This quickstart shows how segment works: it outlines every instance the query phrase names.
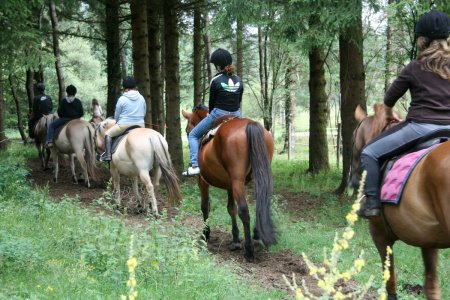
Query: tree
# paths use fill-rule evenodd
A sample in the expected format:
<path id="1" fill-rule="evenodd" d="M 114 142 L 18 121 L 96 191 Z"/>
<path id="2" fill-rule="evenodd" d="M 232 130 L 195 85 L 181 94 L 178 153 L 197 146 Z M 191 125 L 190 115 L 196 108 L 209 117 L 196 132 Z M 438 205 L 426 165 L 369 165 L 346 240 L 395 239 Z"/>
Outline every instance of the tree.
<path id="1" fill-rule="evenodd" d="M 194 15 L 193 50 L 193 106 L 203 102 L 202 70 L 202 29 L 201 2 L 197 0 L 194 4 Z"/>
<path id="2" fill-rule="evenodd" d="M 52 27 L 53 49 L 54 56 L 55 62 L 55 67 L 58 80 L 59 91 L 58 98 L 58 102 L 65 98 L 65 87 L 63 70 L 61 64 L 61 53 L 59 45 L 59 34 L 57 33 L 58 21 L 56 10 L 55 2 L 50 0 L 49 7 L 49 11 L 51 22 Z"/>

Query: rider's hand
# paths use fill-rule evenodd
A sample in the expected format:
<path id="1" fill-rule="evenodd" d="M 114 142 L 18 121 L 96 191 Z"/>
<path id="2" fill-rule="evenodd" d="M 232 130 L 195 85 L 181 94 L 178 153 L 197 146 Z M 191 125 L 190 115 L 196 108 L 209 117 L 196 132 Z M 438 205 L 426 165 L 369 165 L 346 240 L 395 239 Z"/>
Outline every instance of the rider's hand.
<path id="1" fill-rule="evenodd" d="M 389 122 L 399 122 L 403 121 L 398 114 L 393 112 L 393 108 L 388 106 L 384 105 L 386 117 L 386 120 Z"/>

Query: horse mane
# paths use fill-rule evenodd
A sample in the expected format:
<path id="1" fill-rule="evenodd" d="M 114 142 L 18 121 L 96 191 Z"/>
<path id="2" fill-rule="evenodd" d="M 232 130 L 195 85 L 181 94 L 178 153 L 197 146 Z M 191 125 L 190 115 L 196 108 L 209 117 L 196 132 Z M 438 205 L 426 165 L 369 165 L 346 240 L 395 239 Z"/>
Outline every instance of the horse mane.
<path id="1" fill-rule="evenodd" d="M 380 134 L 386 127 L 388 123 L 386 119 L 386 115 L 384 107 L 384 104 L 380 103 L 376 103 L 373 107 L 374 108 L 374 112 L 371 131 L 368 137 L 368 140 L 371 140 Z"/>
<path id="2" fill-rule="evenodd" d="M 195 105 L 192 110 L 192 112 L 195 112 L 199 110 L 204 111 L 209 111 L 209 107 L 201 103 L 200 103 L 196 105 Z"/>

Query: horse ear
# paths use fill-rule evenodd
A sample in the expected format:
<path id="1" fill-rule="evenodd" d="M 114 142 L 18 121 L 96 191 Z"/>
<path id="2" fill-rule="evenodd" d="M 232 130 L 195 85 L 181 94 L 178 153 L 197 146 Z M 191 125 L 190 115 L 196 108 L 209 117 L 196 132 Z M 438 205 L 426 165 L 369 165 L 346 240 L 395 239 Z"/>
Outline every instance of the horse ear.
<path id="1" fill-rule="evenodd" d="M 192 114 L 193 113 L 190 113 L 184 110 L 182 110 L 182 114 L 185 119 L 190 119 L 190 118 Z"/>
<path id="2" fill-rule="evenodd" d="M 367 117 L 367 115 L 366 113 L 359 104 L 358 104 L 355 110 L 354 116 L 357 121 L 360 122 Z"/>

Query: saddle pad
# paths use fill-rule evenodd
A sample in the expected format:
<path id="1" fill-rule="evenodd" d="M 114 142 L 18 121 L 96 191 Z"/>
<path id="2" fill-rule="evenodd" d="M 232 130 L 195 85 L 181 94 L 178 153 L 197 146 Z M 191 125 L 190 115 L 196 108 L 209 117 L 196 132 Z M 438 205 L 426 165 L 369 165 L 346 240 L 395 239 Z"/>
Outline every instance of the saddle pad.
<path id="1" fill-rule="evenodd" d="M 440 144 L 432 146 L 428 148 L 407 154 L 397 160 L 387 174 L 382 185 L 380 198 L 382 203 L 398 204 L 401 198 L 402 193 L 408 179 L 411 173 L 420 160 L 427 154 L 437 146 Z"/>
<path id="2" fill-rule="evenodd" d="M 111 154 L 115 153 L 116 150 L 118 145 L 123 138 L 124 137 L 132 130 L 137 128 L 141 128 L 141 127 L 137 125 L 133 125 L 128 128 L 120 135 L 112 139 Z"/>

